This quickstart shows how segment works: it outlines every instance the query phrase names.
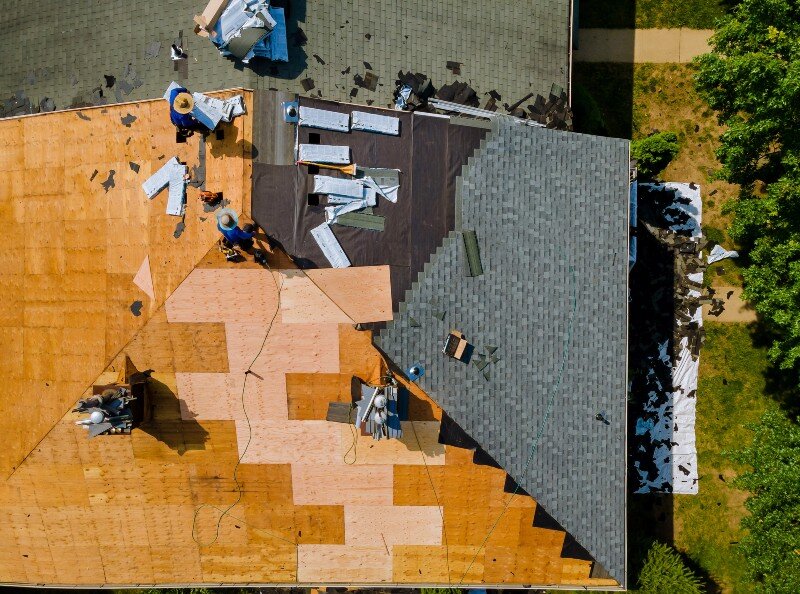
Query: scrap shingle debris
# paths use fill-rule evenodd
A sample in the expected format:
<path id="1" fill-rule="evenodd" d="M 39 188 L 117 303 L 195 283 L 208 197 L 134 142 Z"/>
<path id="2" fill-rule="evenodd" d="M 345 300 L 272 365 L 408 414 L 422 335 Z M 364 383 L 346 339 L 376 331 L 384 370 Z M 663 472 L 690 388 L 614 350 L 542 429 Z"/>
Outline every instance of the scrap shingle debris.
<path id="1" fill-rule="evenodd" d="M 512 105 L 504 104 L 504 107 L 510 115 L 524 119 L 530 119 L 544 125 L 549 128 L 565 130 L 572 130 L 573 124 L 573 117 L 566 91 L 554 83 L 546 100 L 541 94 L 537 95 L 533 103 L 527 104 L 527 112 L 522 105 L 534 96 L 530 93 Z"/>
<path id="2" fill-rule="evenodd" d="M 0 117 L 10 117 L 20 115 L 33 113 L 33 109 L 29 98 L 25 97 L 25 91 L 19 90 L 8 99 L 4 101 L 2 107 L 0 107 Z"/>
<path id="3" fill-rule="evenodd" d="M 116 187 L 115 186 L 114 176 L 116 172 L 112 168 L 109 172 L 107 179 L 101 184 L 105 190 L 106 193 L 112 188 Z"/>
<path id="4" fill-rule="evenodd" d="M 430 79 L 425 75 L 421 73 L 405 72 L 399 71 L 395 82 L 396 88 L 393 95 L 396 109 L 407 110 L 413 111 L 422 108 L 427 104 L 427 100 L 437 92 Z"/>
<path id="5" fill-rule="evenodd" d="M 440 87 L 436 94 L 436 98 L 442 100 L 469 106 L 474 107 L 478 107 L 480 103 L 475 90 L 465 82 L 455 81 L 451 84 Z"/>
<path id="6" fill-rule="evenodd" d="M 161 41 L 154 41 L 147 46 L 145 50 L 145 59 L 150 59 L 155 58 L 159 55 L 161 47 Z"/>
<path id="7" fill-rule="evenodd" d="M 461 75 L 461 67 L 462 63 L 453 61 L 447 61 L 446 68 L 456 75 Z"/>
<path id="8" fill-rule="evenodd" d="M 698 478 L 694 426 L 700 348 L 703 342 L 702 305 L 710 304 L 714 315 L 722 311 L 723 303 L 711 288 L 704 288 L 702 282 L 706 265 L 700 253 L 708 243 L 702 236 L 699 222 L 700 202 L 699 190 L 686 184 L 638 184 L 638 253 L 631 277 L 631 327 L 637 330 L 631 333 L 630 353 L 631 367 L 631 415 L 636 421 L 635 433 L 631 436 L 634 467 L 633 479 L 636 492 L 661 492 L 696 493 Z"/>
<path id="9" fill-rule="evenodd" d="M 131 127 L 132 123 L 136 121 L 137 117 L 129 113 L 122 117 L 121 118 L 121 122 L 124 126 L 128 127 Z"/>

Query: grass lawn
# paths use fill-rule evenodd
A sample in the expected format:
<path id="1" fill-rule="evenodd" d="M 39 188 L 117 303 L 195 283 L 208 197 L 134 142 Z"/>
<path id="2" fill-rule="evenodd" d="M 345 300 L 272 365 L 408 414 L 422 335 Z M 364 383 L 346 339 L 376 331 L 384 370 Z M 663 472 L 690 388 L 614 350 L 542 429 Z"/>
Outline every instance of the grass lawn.
<path id="1" fill-rule="evenodd" d="M 730 486 L 730 481 L 742 468 L 725 457 L 722 452 L 740 447 L 751 440 L 753 434 L 743 426 L 756 421 L 767 408 L 777 406 L 765 392 L 765 372 L 768 366 L 766 349 L 754 346 L 749 325 L 706 322 L 707 337 L 701 355 L 697 408 L 696 429 L 700 486 L 698 496 L 675 496 L 673 516 L 674 545 L 724 592 L 737 593 L 753 592 L 753 587 L 745 572 L 745 562 L 735 546 L 741 537 L 739 521 L 745 513 L 743 506 L 746 493 Z"/>
<path id="2" fill-rule="evenodd" d="M 743 425 L 759 418 L 763 411 L 776 403 L 766 392 L 764 375 L 768 365 L 765 347 L 755 346 L 750 327 L 744 324 L 722 324 L 706 320 L 707 338 L 701 354 L 696 426 L 700 489 L 697 496 L 630 496 L 630 555 L 632 563 L 631 587 L 635 587 L 637 550 L 636 542 L 656 538 L 670 542 L 684 555 L 688 562 L 709 584 L 709 590 L 733 594 L 753 592 L 753 586 L 746 576 L 746 565 L 736 546 L 741 537 L 739 521 L 745 512 L 743 503 L 747 494 L 731 487 L 730 482 L 740 469 L 723 455 L 723 451 L 739 447 L 751 439 L 751 434 Z M 718 167 L 714 154 L 721 131 L 714 114 L 695 92 L 693 83 L 694 67 L 689 64 L 597 64 L 577 63 L 573 80 L 590 94 L 600 112 L 606 135 L 631 139 L 641 138 L 655 131 L 673 130 L 679 137 L 680 153 L 661 175 L 664 180 L 693 181 L 702 186 L 704 227 L 708 237 L 727 248 L 734 247 L 727 232 L 730 216 L 722 212 L 722 205 L 736 194 L 738 187 L 712 179 Z M 724 260 L 709 267 L 706 281 L 713 285 L 741 286 L 740 261 Z M 581 123 L 576 109 L 576 126 L 580 128 Z M 648 5 L 640 1 L 639 11 Z"/>
<path id="3" fill-rule="evenodd" d="M 738 187 L 712 178 L 719 166 L 715 156 L 719 136 L 722 131 L 713 112 L 695 92 L 693 78 L 696 69 L 690 64 L 610 64 L 576 63 L 574 67 L 574 82 L 590 95 L 599 109 L 605 130 L 581 129 L 580 108 L 576 109 L 576 127 L 581 131 L 632 139 L 642 138 L 656 131 L 673 131 L 678 135 L 680 151 L 676 159 L 666 168 L 661 177 L 666 180 L 694 182 L 701 185 L 703 198 L 703 222 L 707 235 L 728 249 L 735 247 L 727 232 L 731 216 L 721 211 L 725 202 L 736 195 Z M 710 267 L 709 282 L 719 286 L 741 286 L 741 279 L 737 263 L 731 260 L 726 260 Z M 573 94 L 577 101 L 581 96 L 579 91 Z"/>
<path id="4" fill-rule="evenodd" d="M 730 0 L 608 0 L 604 2 L 589 0 L 580 0 L 578 25 L 582 28 L 665 28 L 684 27 L 698 29 L 713 28 L 715 20 L 723 16 L 730 5 Z"/>

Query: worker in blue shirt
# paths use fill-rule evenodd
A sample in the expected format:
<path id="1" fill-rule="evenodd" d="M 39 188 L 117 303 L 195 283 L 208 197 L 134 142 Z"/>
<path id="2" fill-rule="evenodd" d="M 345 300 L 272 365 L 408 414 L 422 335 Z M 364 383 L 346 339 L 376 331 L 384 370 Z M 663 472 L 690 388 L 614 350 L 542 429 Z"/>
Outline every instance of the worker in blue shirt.
<path id="1" fill-rule="evenodd" d="M 245 250 L 252 248 L 255 228 L 252 224 L 245 224 L 244 229 L 238 228 L 238 216 L 234 210 L 228 208 L 224 208 L 217 212 L 217 227 L 227 242 L 234 246 L 238 246 Z"/>
<path id="2" fill-rule="evenodd" d="M 194 106 L 194 99 L 187 89 L 182 87 L 176 87 L 170 91 L 169 95 L 170 117 L 171 122 L 178 128 L 179 134 L 185 137 L 191 136 L 194 131 L 204 132 L 208 129 L 190 114 Z"/>

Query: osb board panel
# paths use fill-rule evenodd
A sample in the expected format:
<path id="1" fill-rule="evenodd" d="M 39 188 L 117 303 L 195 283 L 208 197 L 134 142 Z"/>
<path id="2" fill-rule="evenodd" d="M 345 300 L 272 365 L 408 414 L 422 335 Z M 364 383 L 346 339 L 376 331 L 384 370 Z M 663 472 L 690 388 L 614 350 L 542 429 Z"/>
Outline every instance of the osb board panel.
<path id="1" fill-rule="evenodd" d="M 217 546 L 201 552 L 202 582 L 264 583 L 279 583 L 296 581 L 297 553 L 296 547 L 288 543 L 277 543 L 272 545 L 246 546 L 239 547 Z"/>
<path id="2" fill-rule="evenodd" d="M 299 505 L 294 508 L 294 514 L 297 544 L 345 544 L 345 530 L 344 507 L 332 505 Z"/>
<path id="3" fill-rule="evenodd" d="M 389 266 L 367 266 L 338 269 L 314 269 L 305 271 L 308 276 L 321 290 L 327 297 L 333 301 L 357 324 L 392 320 L 392 304 Z"/>
<path id="4" fill-rule="evenodd" d="M 370 434 L 355 436 L 349 425 L 339 424 L 341 440 L 340 450 L 343 458 L 347 453 L 347 463 L 359 465 L 426 464 L 434 466 L 445 464 L 445 445 L 438 443 L 439 423 L 434 421 L 402 422 L 403 434 L 399 439 L 375 441 Z M 358 443 L 353 443 L 356 438 Z"/>
<path id="5" fill-rule="evenodd" d="M 294 499 L 296 505 L 392 505 L 392 466 L 350 466 L 343 464 L 335 469 L 312 465 L 293 465 L 292 472 Z"/>
<path id="6" fill-rule="evenodd" d="M 557 584 L 561 579 L 563 560 L 543 550 L 533 547 L 495 547 L 487 546 L 483 555 L 484 573 L 483 577 L 486 582 L 493 583 L 517 582 L 544 584 Z"/>
<path id="7" fill-rule="evenodd" d="M 0 186 L 0 222 L 6 230 L 5 243 L 9 255 L 0 273 L 0 326 L 14 331 L 25 350 L 22 357 L 17 353 L 4 362 L 9 380 L 0 387 L 0 428 L 5 440 L 0 456 L 0 476 L 6 477 L 144 323 L 208 250 L 218 234 L 212 218 L 199 219 L 203 209 L 196 188 L 188 188 L 185 228 L 178 239 L 174 234 L 179 218 L 165 215 L 166 191 L 151 201 L 143 194 L 140 184 L 168 158 L 175 154 L 190 166 L 197 164 L 199 136 L 184 144 L 175 144 L 174 128 L 167 118 L 163 100 L 84 110 L 88 120 L 72 112 L 56 112 L 0 122 L 3 182 Z M 235 120 L 224 141 L 210 140 L 220 145 L 207 153 L 207 177 L 239 208 L 243 192 L 249 192 L 249 180 L 245 185 L 244 147 L 233 139 L 239 134 L 239 142 L 251 124 L 250 115 Z M 155 299 L 150 298 L 132 281 L 145 257 L 149 257 Z M 127 129 L 119 120 L 129 113 L 137 118 Z M 135 316 L 129 308 L 136 300 L 142 301 L 141 315 Z M 102 187 L 113 169 L 113 186 Z M 130 161 L 140 166 L 138 173 L 131 170 Z M 24 415 L 25 424 L 12 421 Z"/>
<path id="8" fill-rule="evenodd" d="M 352 382 L 352 376 L 344 374 L 304 373 L 288 373 L 286 377 L 286 389 L 289 419 L 296 420 L 326 420 L 329 402 L 352 402 L 351 386 Z"/>
<path id="9" fill-rule="evenodd" d="M 393 501 L 395 505 L 402 506 L 422 505 L 433 506 L 439 505 L 443 498 L 445 467 L 439 466 L 427 467 L 423 465 L 398 465 L 394 466 Z"/>
<path id="10" fill-rule="evenodd" d="M 440 508 L 425 506 L 371 506 L 345 505 L 344 510 L 345 534 L 345 544 L 355 546 L 389 546 L 401 544 L 434 545 L 442 545 L 442 517 Z"/>
<path id="11" fill-rule="evenodd" d="M 372 332 L 364 330 L 356 330 L 352 325 L 340 324 L 339 329 L 339 350 L 340 356 L 338 372 L 355 376 L 367 383 L 376 385 L 382 383 L 382 378 L 386 375 L 387 368 L 382 356 L 372 344 Z"/>
<path id="12" fill-rule="evenodd" d="M 258 420 L 249 422 L 250 432 L 246 422 L 237 420 L 237 429 L 239 453 L 247 464 L 287 464 L 316 465 L 334 472 L 335 467 L 342 463 L 339 450 L 340 430 L 341 424 L 325 421 L 304 421 Z"/>
<path id="13" fill-rule="evenodd" d="M 321 290 L 303 270 L 286 270 L 281 272 L 281 306 L 283 323 L 316 323 L 320 322 L 339 323 L 355 323 L 353 319 L 345 313 L 343 309 Z"/>
<path id="14" fill-rule="evenodd" d="M 392 581 L 400 583 L 437 583 L 441 584 L 462 583 L 470 584 L 483 582 L 483 555 L 478 546 L 472 547 L 450 545 L 449 546 L 417 545 L 397 545 L 393 547 L 392 570 Z"/>
<path id="15" fill-rule="evenodd" d="M 168 323 L 165 310 L 162 306 L 153 316 L 145 327 L 124 347 L 124 351 L 138 369 L 156 369 L 162 372 L 193 372 L 224 373 L 228 372 L 228 358 L 226 350 L 226 342 L 225 325 L 220 323 Z"/>
<path id="16" fill-rule="evenodd" d="M 392 558 L 385 546 L 317 545 L 298 545 L 298 580 L 302 582 L 318 582 L 327 583 L 390 582 L 392 578 Z"/>
<path id="17" fill-rule="evenodd" d="M 166 301 L 167 319 L 171 322 L 246 322 L 268 324 L 274 315 L 278 300 L 277 286 L 269 271 L 262 269 L 194 269 Z M 241 299 L 239 295 L 246 295 L 246 299 Z"/>

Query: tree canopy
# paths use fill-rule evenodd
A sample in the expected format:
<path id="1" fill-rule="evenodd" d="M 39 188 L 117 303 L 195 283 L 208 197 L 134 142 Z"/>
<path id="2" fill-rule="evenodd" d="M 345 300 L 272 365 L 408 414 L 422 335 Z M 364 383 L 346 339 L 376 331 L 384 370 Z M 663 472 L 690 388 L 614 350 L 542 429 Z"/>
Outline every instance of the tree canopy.
<path id="1" fill-rule="evenodd" d="M 637 160 L 637 168 L 639 179 L 651 179 L 663 170 L 677 155 L 679 151 L 678 137 L 675 133 L 667 131 L 652 134 L 642 139 L 634 140 L 631 144 L 631 156 Z"/>
<path id="2" fill-rule="evenodd" d="M 638 578 L 639 591 L 643 594 L 701 594 L 704 590 L 700 580 L 684 563 L 679 553 L 668 545 L 657 541 L 652 543 Z"/>
<path id="3" fill-rule="evenodd" d="M 795 594 L 800 591 L 800 427 L 778 411 L 766 412 L 760 422 L 749 427 L 754 430 L 754 439 L 751 445 L 730 455 L 734 460 L 751 468 L 737 477 L 733 484 L 752 493 L 744 504 L 750 515 L 743 519 L 741 525 L 747 532 L 738 545 L 747 559 L 750 569 L 761 591 L 771 594 Z"/>
<path id="4" fill-rule="evenodd" d="M 711 40 L 712 52 L 697 59 L 696 87 L 726 126 L 717 155 L 722 165 L 719 177 L 742 186 L 740 194 L 728 207 L 735 214 L 730 235 L 747 250 L 749 264 L 744 271 L 746 297 L 777 337 L 770 351 L 771 358 L 784 369 L 800 370 L 800 0 L 742 0 L 721 23 Z"/>

